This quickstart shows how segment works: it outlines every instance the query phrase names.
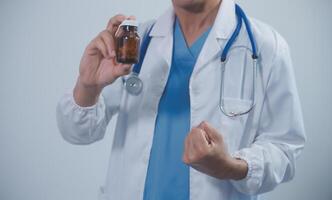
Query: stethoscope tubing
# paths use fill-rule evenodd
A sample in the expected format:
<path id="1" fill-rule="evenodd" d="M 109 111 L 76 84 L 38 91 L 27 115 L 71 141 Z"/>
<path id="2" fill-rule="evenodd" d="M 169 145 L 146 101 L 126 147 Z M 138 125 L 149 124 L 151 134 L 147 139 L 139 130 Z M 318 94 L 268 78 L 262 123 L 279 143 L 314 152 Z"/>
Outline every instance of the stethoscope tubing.
<path id="1" fill-rule="evenodd" d="M 222 52 L 220 57 L 221 65 L 220 97 L 219 104 L 220 109 L 225 115 L 229 117 L 233 117 L 246 114 L 250 112 L 254 107 L 256 103 L 257 70 L 258 66 L 257 62 L 258 58 L 258 54 L 254 35 L 252 31 L 250 23 L 246 15 L 239 5 L 235 4 L 235 11 L 237 18 L 237 24 L 235 30 L 226 44 Z M 253 95 L 250 107 L 242 112 L 237 112 L 231 111 L 229 112 L 225 109 L 223 96 L 224 92 L 224 81 L 225 71 L 228 53 L 238 37 L 242 27 L 243 22 L 244 24 L 251 44 L 251 48 L 253 63 Z M 130 84 L 125 81 L 127 90 L 130 94 L 134 95 L 138 95 L 142 91 L 143 83 L 139 78 L 139 76 L 146 53 L 150 42 L 152 37 L 150 36 L 153 26 L 153 24 L 145 35 L 142 41 L 139 58 L 139 62 L 133 66 L 133 69 L 131 74 L 127 80 L 134 80 Z"/>

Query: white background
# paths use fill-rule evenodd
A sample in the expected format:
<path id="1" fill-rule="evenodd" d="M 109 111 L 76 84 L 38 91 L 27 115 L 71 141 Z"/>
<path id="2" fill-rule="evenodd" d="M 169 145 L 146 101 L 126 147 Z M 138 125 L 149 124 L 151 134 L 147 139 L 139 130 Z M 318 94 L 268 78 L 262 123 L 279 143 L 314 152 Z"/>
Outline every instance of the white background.
<path id="1" fill-rule="evenodd" d="M 91 200 L 96 199 L 98 187 L 104 182 L 110 149 L 111 137 L 111 129 L 104 140 L 88 146 L 76 146 L 66 143 L 61 137 L 56 127 L 55 114 L 55 106 L 60 96 L 74 85 L 81 55 L 87 43 L 104 28 L 109 18 L 117 13 L 134 14 L 141 21 L 158 17 L 170 4 L 170 0 L 48 0 L 20 0 L 0 0 L 0 147 L 0 200 Z M 332 167 L 332 142 L 331 131 L 332 95 L 331 82 L 332 68 L 331 64 L 332 56 L 332 0 L 280 0 L 276 1 L 250 0 L 239 1 L 248 14 L 272 25 L 287 39 L 291 48 L 298 87 L 303 109 L 305 123 L 308 139 L 303 155 L 298 161 L 296 178 L 291 183 L 283 184 L 271 193 L 264 195 L 264 199 L 277 200 L 332 200 L 332 177 L 329 172 Z"/>

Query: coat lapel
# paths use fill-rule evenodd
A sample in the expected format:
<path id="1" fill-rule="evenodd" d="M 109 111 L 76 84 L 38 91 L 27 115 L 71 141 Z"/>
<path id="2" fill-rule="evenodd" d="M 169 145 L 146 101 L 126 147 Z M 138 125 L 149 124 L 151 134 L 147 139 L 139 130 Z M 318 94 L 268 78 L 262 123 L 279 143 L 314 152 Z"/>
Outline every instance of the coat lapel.
<path id="1" fill-rule="evenodd" d="M 194 74 L 202 67 L 213 59 L 220 55 L 223 48 L 224 43 L 229 39 L 235 28 L 237 22 L 236 18 L 235 9 L 235 4 L 234 0 L 223 0 L 218 11 L 215 21 L 209 35 L 206 40 L 204 45 L 197 60 L 193 73 Z M 168 68 L 170 68 L 172 59 L 173 37 L 174 22 L 175 16 L 174 9 L 171 7 L 162 15 L 156 21 L 152 30 L 150 36 L 157 41 L 158 45 L 156 52 L 167 64 Z"/>
<path id="2" fill-rule="evenodd" d="M 172 56 L 173 40 L 173 34 L 174 22 L 175 16 L 173 8 L 169 8 L 164 14 L 159 17 L 154 25 L 153 29 L 151 31 L 150 36 L 157 41 L 158 41 L 157 54 L 161 56 L 163 60 L 165 60 L 169 68 L 171 65 Z"/>
<path id="3" fill-rule="evenodd" d="M 203 66 L 220 55 L 224 44 L 229 39 L 233 32 L 237 23 L 235 11 L 235 4 L 233 0 L 223 0 L 218 11 L 218 13 L 210 33 L 201 51 L 195 66 L 193 74 L 200 70 Z"/>

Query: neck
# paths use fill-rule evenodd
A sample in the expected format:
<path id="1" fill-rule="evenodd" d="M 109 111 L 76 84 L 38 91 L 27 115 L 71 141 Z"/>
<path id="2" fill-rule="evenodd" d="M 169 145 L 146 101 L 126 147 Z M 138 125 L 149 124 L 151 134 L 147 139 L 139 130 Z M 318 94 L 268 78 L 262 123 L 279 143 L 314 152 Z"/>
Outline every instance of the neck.
<path id="1" fill-rule="evenodd" d="M 222 0 L 211 0 L 207 1 L 204 1 L 199 4 L 191 6 L 183 7 L 178 6 L 174 4 L 173 5 L 176 17 L 177 17 L 181 26 L 182 31 L 184 35 L 188 46 L 189 46 L 204 32 L 213 24 L 217 14 L 220 5 Z"/>

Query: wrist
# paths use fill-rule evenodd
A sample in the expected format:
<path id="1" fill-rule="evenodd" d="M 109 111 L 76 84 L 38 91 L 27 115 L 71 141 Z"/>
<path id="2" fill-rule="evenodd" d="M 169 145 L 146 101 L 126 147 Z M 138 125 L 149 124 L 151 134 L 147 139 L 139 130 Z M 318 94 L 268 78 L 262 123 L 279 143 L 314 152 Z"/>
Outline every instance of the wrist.
<path id="1" fill-rule="evenodd" d="M 94 105 L 98 100 L 98 98 L 102 90 L 102 88 L 97 86 L 87 86 L 83 84 L 80 80 L 80 78 L 78 78 L 77 82 L 73 91 L 73 96 L 76 103 L 80 106 L 84 107 L 88 107 Z"/>
<path id="2" fill-rule="evenodd" d="M 230 170 L 230 175 L 229 179 L 235 180 L 239 180 L 243 179 L 247 176 L 248 170 L 248 163 L 244 160 L 237 158 L 235 158 L 231 157 L 229 162 Z"/>

